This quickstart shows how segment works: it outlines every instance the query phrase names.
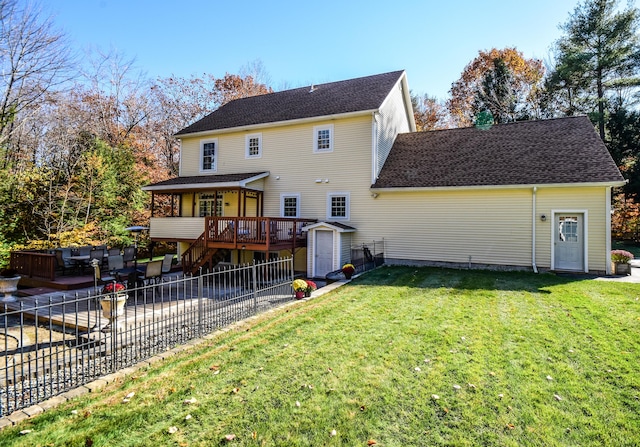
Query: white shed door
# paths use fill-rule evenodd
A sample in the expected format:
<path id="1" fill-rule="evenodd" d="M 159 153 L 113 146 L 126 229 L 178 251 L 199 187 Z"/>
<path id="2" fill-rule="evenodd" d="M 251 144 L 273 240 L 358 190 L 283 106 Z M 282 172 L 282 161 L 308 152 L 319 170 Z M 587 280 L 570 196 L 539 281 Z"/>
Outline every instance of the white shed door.
<path id="1" fill-rule="evenodd" d="M 583 214 L 557 214 L 556 217 L 554 236 L 554 267 L 558 270 L 563 270 L 584 271 L 584 231 Z"/>
<path id="2" fill-rule="evenodd" d="M 333 239 L 334 231 L 319 230 L 315 230 L 315 247 L 314 254 L 315 252 L 314 262 L 315 266 L 314 271 L 314 276 L 319 277 L 324 277 L 333 270 Z"/>

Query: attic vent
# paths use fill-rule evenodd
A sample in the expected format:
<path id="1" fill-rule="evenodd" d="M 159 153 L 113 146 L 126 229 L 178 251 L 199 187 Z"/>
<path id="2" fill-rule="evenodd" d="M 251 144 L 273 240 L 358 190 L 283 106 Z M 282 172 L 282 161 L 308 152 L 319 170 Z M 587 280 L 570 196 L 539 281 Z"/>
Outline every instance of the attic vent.
<path id="1" fill-rule="evenodd" d="M 313 93 L 316 89 L 317 88 L 313 85 L 311 85 L 309 92 L 309 93 Z"/>

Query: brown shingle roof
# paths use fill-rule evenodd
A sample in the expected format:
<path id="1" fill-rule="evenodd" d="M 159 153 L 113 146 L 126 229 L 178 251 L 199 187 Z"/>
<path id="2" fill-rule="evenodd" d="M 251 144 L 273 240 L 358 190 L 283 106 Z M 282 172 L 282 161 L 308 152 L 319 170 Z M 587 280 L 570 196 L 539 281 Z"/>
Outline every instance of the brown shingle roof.
<path id="1" fill-rule="evenodd" d="M 383 74 L 330 83 L 314 85 L 313 93 L 310 86 L 279 92 L 235 100 L 226 104 L 207 116 L 176 133 L 177 136 L 192 133 L 268 123 L 378 109 L 404 71 L 396 71 Z"/>
<path id="2" fill-rule="evenodd" d="M 520 122 L 496 125 L 487 130 L 468 128 L 402 134 L 398 136 L 373 188 L 411 188 L 557 184 L 578 183 L 621 182 L 623 178 L 606 148 L 587 117 L 570 117 L 556 119 Z"/>
<path id="3" fill-rule="evenodd" d="M 249 173 L 221 174 L 194 176 L 186 176 L 173 178 L 143 187 L 142 190 L 154 190 L 159 191 L 163 190 L 172 191 L 186 190 L 204 188 L 211 188 L 217 185 L 223 185 L 228 186 L 234 184 L 239 184 L 255 177 L 263 177 L 269 174 L 266 170 L 261 172 Z"/>

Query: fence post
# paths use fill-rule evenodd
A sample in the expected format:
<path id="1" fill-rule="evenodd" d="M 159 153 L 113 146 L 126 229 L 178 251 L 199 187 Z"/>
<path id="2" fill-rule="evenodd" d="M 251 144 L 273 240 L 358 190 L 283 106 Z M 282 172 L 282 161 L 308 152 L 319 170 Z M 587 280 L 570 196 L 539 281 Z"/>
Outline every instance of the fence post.
<path id="1" fill-rule="evenodd" d="M 198 292 L 198 334 L 201 338 L 203 334 L 203 323 L 204 319 L 203 310 L 203 282 L 202 267 L 199 267 L 199 273 L 197 282 Z"/>
<path id="2" fill-rule="evenodd" d="M 253 294 L 253 313 L 256 314 L 257 312 L 257 301 L 258 287 L 257 272 L 257 268 L 255 260 L 254 260 L 252 264 L 252 274 L 253 280 L 252 278 Z"/>

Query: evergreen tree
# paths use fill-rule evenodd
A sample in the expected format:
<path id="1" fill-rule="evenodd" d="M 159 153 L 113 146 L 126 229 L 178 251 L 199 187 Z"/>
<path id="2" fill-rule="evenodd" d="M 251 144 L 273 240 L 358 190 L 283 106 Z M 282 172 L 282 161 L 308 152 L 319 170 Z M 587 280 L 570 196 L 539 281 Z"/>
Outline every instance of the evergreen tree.
<path id="1" fill-rule="evenodd" d="M 591 113 L 598 126 L 600 137 L 605 139 L 605 129 L 607 100 L 615 91 L 621 99 L 620 90 L 640 87 L 640 37 L 637 32 L 640 21 L 640 13 L 637 8 L 629 7 L 621 11 L 617 0 L 585 0 L 574 11 L 562 28 L 566 34 L 556 43 L 556 66 L 549 78 L 549 87 L 553 90 L 564 93 L 565 101 L 563 113 L 570 114 L 577 112 Z"/>

